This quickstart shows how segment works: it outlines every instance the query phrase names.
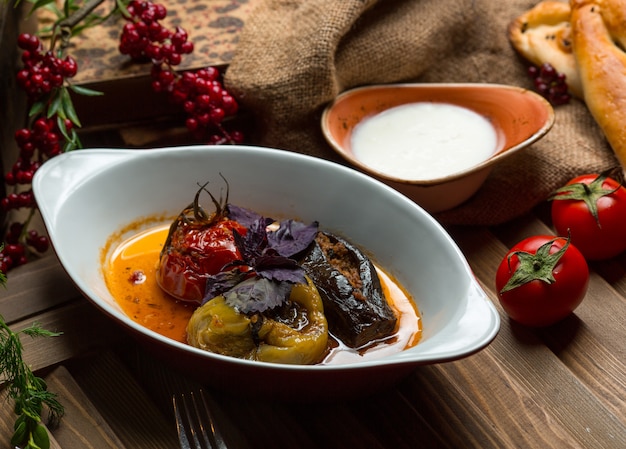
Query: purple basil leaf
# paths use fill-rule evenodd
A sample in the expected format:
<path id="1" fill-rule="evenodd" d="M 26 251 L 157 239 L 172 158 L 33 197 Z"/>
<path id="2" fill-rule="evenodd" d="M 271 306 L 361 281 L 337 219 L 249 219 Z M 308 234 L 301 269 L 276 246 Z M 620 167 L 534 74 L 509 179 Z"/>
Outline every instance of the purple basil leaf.
<path id="1" fill-rule="evenodd" d="M 281 222 L 279 227 L 276 231 L 268 233 L 268 245 L 277 251 L 281 256 L 289 257 L 297 254 L 307 248 L 317 235 L 319 223 L 315 221 L 308 225 L 301 222 L 290 219 Z"/>
<path id="2" fill-rule="evenodd" d="M 241 313 L 247 313 L 262 312 L 281 305 L 287 300 L 291 291 L 292 285 L 287 283 L 280 283 L 262 278 L 250 278 L 237 285 L 229 291 L 224 293 L 225 303 Z"/>
<path id="3" fill-rule="evenodd" d="M 245 240 L 246 246 L 252 250 L 256 256 L 257 255 L 261 254 L 263 250 L 267 245 L 267 224 L 264 219 L 261 217 L 251 224 L 248 228 L 248 232 L 246 233 Z"/>
<path id="4" fill-rule="evenodd" d="M 279 267 L 275 268 L 268 268 L 261 270 L 257 270 L 258 276 L 271 280 L 279 282 L 288 282 L 292 284 L 302 283 L 301 284 L 306 283 L 306 279 L 304 270 L 300 267 L 291 269 L 287 269 L 283 267 Z"/>
<path id="5" fill-rule="evenodd" d="M 264 219 L 266 226 L 273 222 L 274 220 L 270 218 L 265 218 L 256 212 L 252 210 L 234 205 L 229 203 L 226 207 L 227 211 L 227 215 L 230 219 L 238 222 L 247 228 L 260 219 Z"/>
<path id="6" fill-rule="evenodd" d="M 294 260 L 292 259 L 276 255 L 269 256 L 265 255 L 255 260 L 255 270 L 259 276 L 265 278 L 280 282 L 284 281 L 294 283 L 306 283 L 306 280 L 303 268 Z"/>
<path id="7" fill-rule="evenodd" d="M 242 272 L 237 269 L 227 271 L 223 271 L 216 274 L 208 276 L 205 291 L 205 295 L 201 303 L 204 304 L 215 297 L 221 295 L 243 281 L 249 274 Z"/>
<path id="8" fill-rule="evenodd" d="M 262 254 L 263 250 L 267 246 L 266 225 L 263 218 L 260 217 L 250 225 L 245 235 L 241 235 L 237 232 L 233 233 L 235 243 L 244 261 L 250 263 L 257 257 Z"/>
<path id="9" fill-rule="evenodd" d="M 277 265 L 268 265 L 256 269 L 257 275 L 261 277 L 279 282 L 290 282 L 293 284 L 306 284 L 306 278 L 304 274 L 304 269 L 298 265 L 293 266 Z"/>
<path id="10" fill-rule="evenodd" d="M 303 251 L 311 244 L 318 232 L 318 221 L 309 225 L 293 220 L 283 220 L 275 232 L 267 232 L 267 226 L 275 220 L 266 218 L 251 210 L 228 203 L 227 208 L 228 217 L 247 227 L 245 235 L 234 232 L 234 241 L 241 255 L 241 260 L 231 264 L 224 269 L 237 265 L 248 265 L 252 271 L 243 274 L 237 269 L 223 272 L 209 278 L 203 303 L 216 296 L 223 295 L 227 304 L 243 313 L 261 312 L 283 304 L 288 298 L 293 284 L 306 282 L 304 270 L 290 257 Z M 257 276 L 250 277 L 253 273 Z"/>

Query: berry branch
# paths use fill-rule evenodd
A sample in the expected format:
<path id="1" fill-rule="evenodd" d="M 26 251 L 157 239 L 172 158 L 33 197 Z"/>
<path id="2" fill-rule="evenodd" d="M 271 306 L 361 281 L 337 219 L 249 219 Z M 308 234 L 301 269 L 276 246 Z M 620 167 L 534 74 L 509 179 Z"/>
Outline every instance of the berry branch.
<path id="1" fill-rule="evenodd" d="M 92 96 L 101 94 L 74 84 L 70 81 L 78 73 L 78 62 L 66 53 L 71 37 L 88 27 L 97 25 L 113 14 L 121 14 L 126 21 L 121 33 L 119 51 L 137 62 L 149 62 L 153 65 L 150 72 L 153 92 L 164 95 L 187 114 L 186 127 L 197 141 L 212 144 L 227 144 L 242 143 L 242 132 L 226 130 L 223 122 L 237 113 L 238 105 L 234 97 L 224 88 L 220 73 L 214 66 L 180 73 L 175 70 L 184 56 L 193 52 L 194 46 L 185 30 L 179 26 L 170 31 L 160 23 L 167 15 L 166 7 L 148 0 L 115 0 L 115 6 L 104 16 L 94 12 L 105 0 L 89 0 L 82 4 L 77 0 L 64 0 L 62 11 L 57 10 L 57 19 L 50 31 L 47 50 L 37 35 L 23 34 L 18 37 L 18 45 L 22 52 L 22 67 L 17 74 L 17 85 L 26 92 L 29 110 L 27 126 L 15 132 L 15 140 L 19 150 L 17 160 L 5 175 L 7 195 L 0 200 L 0 206 L 6 214 L 19 210 L 25 211 L 25 218 L 7 225 L 3 246 L 0 250 L 0 272 L 4 273 L 47 251 L 49 245 L 48 238 L 31 228 L 31 221 L 37 209 L 31 187 L 33 177 L 38 168 L 49 159 L 64 152 L 82 148 L 78 133 L 81 123 L 72 103 L 71 93 Z M 48 5 L 51 1 L 41 0 L 34 3 L 31 14 Z"/>

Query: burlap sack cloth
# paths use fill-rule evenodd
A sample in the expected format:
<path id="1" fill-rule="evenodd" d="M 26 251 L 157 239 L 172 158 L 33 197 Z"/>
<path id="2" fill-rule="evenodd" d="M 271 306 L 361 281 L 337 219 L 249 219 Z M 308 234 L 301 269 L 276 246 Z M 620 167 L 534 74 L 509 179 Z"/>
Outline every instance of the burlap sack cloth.
<path id="1" fill-rule="evenodd" d="M 237 96 L 242 106 L 253 114 L 257 128 L 257 135 L 252 136 L 253 143 L 303 153 L 341 162 L 325 141 L 319 129 L 322 108 L 343 90 L 367 84 L 402 82 L 464 82 L 501 83 L 533 88 L 527 73 L 527 64 L 519 58 L 510 45 L 506 33 L 508 23 L 538 2 L 517 0 L 260 0 L 246 22 L 234 58 L 226 73 L 225 83 Z M 496 167 L 484 185 L 475 196 L 458 208 L 435 215 L 441 222 L 449 224 L 486 225 L 500 224 L 526 213 L 545 200 L 551 191 L 572 177 L 587 172 L 597 172 L 618 165 L 600 130 L 581 101 L 573 99 L 568 105 L 555 107 L 556 123 L 545 138 Z"/>

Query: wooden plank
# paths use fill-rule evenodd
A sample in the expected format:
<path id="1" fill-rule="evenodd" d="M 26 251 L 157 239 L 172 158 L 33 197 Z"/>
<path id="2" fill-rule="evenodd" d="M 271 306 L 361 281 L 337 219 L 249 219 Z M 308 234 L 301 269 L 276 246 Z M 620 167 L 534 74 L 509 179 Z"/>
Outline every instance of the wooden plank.
<path id="1" fill-rule="evenodd" d="M 49 390 L 56 393 L 59 400 L 64 407 L 65 413 L 57 428 L 52 430 L 53 436 L 63 449 L 121 449 L 125 447 L 114 432 L 69 373 L 65 367 L 59 367 L 45 377 Z"/>
<path id="2" fill-rule="evenodd" d="M 503 389 L 502 393 L 509 392 L 508 404 L 524 404 L 527 412 L 536 409 L 537 416 L 515 416 L 516 421 L 510 421 L 510 411 L 500 410 L 497 404 L 490 404 L 490 408 L 495 406 L 492 414 L 510 433 L 526 418 L 528 425 L 519 427 L 520 437 L 528 435 L 526 428 L 541 427 L 549 428 L 553 432 L 558 429 L 570 436 L 582 447 L 626 447 L 626 424 L 609 410 L 606 404 L 545 346 L 532 330 L 519 326 L 511 326 L 505 317 L 500 333 L 487 352 L 493 356 L 501 376 L 506 379 L 508 391 Z M 496 267 L 506 251 L 506 247 L 488 231 L 466 233 L 458 232 L 454 235 L 467 256 L 475 273 L 494 299 L 493 282 Z M 482 385 L 481 389 L 474 392 L 476 401 L 489 405 L 485 392 L 494 391 L 492 386 L 488 389 L 484 388 L 484 378 L 477 377 L 481 367 L 475 366 L 461 377 L 457 372 L 459 384 Z M 576 356 L 599 362 L 592 358 L 597 354 L 579 354 Z M 537 441 L 530 446 L 551 447 L 544 441 Z M 563 447 L 560 439 L 555 438 L 553 447 Z M 603 366 L 597 370 L 602 373 L 610 366 Z M 609 344 L 609 340 L 601 340 L 603 344 Z M 499 304 L 494 301 L 502 314 Z M 495 370 L 490 376 L 496 375 Z"/>
<path id="3" fill-rule="evenodd" d="M 569 369 L 595 393 L 616 416 L 626 417 L 626 360 L 623 319 L 626 309 L 626 305 L 619 302 L 621 298 L 615 295 L 614 290 L 607 288 L 606 284 L 592 281 L 587 297 L 576 312 L 565 320 L 547 329 L 540 329 L 535 332 Z M 618 323 L 621 318 L 622 324 Z"/>
<path id="4" fill-rule="evenodd" d="M 313 449 L 319 447 L 304 427 L 300 412 L 301 406 L 297 405 L 290 408 L 283 404 L 266 401 L 255 401 L 251 391 L 250 399 L 240 398 L 230 398 L 213 393 L 221 407 L 230 419 L 238 418 L 240 431 L 252 447 L 272 447 L 278 449 L 300 448 L 305 449 Z M 341 434 L 336 437 L 341 438 Z M 329 444 L 329 448 L 333 445 Z"/>
<path id="5" fill-rule="evenodd" d="M 58 442 L 50 432 L 49 431 L 50 441 L 50 449 L 62 449 L 62 448 Z"/>
<path id="6" fill-rule="evenodd" d="M 451 447 L 456 447 L 490 449 L 503 449 L 512 447 L 506 435 L 496 428 L 481 404 L 474 403 L 468 396 L 465 390 L 470 386 L 452 381 L 446 373 L 458 361 L 440 365 L 418 367 L 409 380 L 400 384 L 400 389 L 406 400 L 414 405 L 422 415 L 427 416 L 432 427 L 438 430 L 440 437 Z M 478 354 L 471 357 L 479 357 Z"/>
<path id="7" fill-rule="evenodd" d="M 292 422 L 299 427 L 299 431 L 307 435 L 312 447 L 327 447 L 331 449 L 335 448 L 364 447 L 375 449 L 381 449 L 386 447 L 378 438 L 373 428 L 353 414 L 351 409 L 345 402 L 310 403 L 300 404 L 296 398 L 294 403 L 287 403 L 275 404 L 264 402 L 250 402 L 249 406 L 264 425 L 270 428 L 282 422 Z M 291 446 L 286 439 L 281 446 L 285 448 L 293 447 L 302 437 L 298 437 Z M 277 414 L 271 415 L 273 410 L 278 410 Z"/>
<path id="8" fill-rule="evenodd" d="M 607 282 L 611 284 L 620 295 L 626 299 L 626 253 L 625 253 L 612 259 L 604 261 L 595 261 L 590 263 L 590 265 L 594 271 L 601 275 Z"/>
<path id="9" fill-rule="evenodd" d="M 36 322 L 44 328 L 51 331 L 62 332 L 62 335 L 56 337 L 36 338 L 21 338 L 24 349 L 23 359 L 30 365 L 32 370 L 36 371 L 56 365 L 73 358 L 83 356 L 101 349 L 112 343 L 120 340 L 125 334 L 121 331 L 120 327 L 84 299 L 67 303 L 60 307 L 12 324 L 11 326 L 14 331 L 18 331 Z"/>
<path id="10" fill-rule="evenodd" d="M 160 409 L 162 413 L 170 422 L 174 422 L 172 399 L 174 394 L 186 394 L 203 390 L 211 405 L 216 424 L 220 429 L 228 445 L 240 449 L 248 449 L 254 447 L 259 440 L 259 434 L 252 434 L 252 439 L 248 440 L 247 430 L 255 424 L 244 421 L 237 413 L 232 419 L 224 410 L 224 403 L 232 404 L 237 407 L 240 405 L 240 399 L 228 396 L 216 401 L 217 394 L 207 387 L 201 384 L 154 357 L 140 346 L 132 345 L 118 348 L 116 353 L 135 378 L 140 380 L 142 388 Z"/>
<path id="11" fill-rule="evenodd" d="M 13 403 L 9 398 L 6 389 L 0 388 L 0 404 L 3 404 L 0 407 L 0 447 L 9 447 L 9 442 L 13 433 L 13 426 L 17 417 L 13 412 Z"/>
<path id="12" fill-rule="evenodd" d="M 144 389 L 139 381 L 134 378 L 117 356 L 112 351 L 107 351 L 97 356 L 79 360 L 68 367 L 75 379 L 123 444 L 123 447 L 137 449 L 170 449 L 178 446 L 174 422 L 167 420 Z"/>
<path id="13" fill-rule="evenodd" d="M 39 313 L 81 296 L 68 276 L 59 263 L 54 254 L 50 253 L 42 258 L 11 270 L 8 275 L 8 281 L 6 289 L 0 289 L 0 313 L 9 324 Z"/>
<path id="14" fill-rule="evenodd" d="M 535 398 L 520 388 L 516 388 L 510 374 L 492 356 L 490 351 L 486 350 L 464 360 L 417 369 L 414 381 L 403 385 L 403 392 L 410 401 L 418 402 L 415 398 L 420 396 L 420 390 L 425 389 L 432 392 L 431 397 L 420 405 L 424 414 L 430 413 L 432 427 L 438 428 L 442 437 L 453 447 L 484 449 L 513 449 L 521 447 L 562 448 L 583 448 L 562 427 L 546 425 L 546 417 L 541 410 L 541 405 L 536 403 Z"/>
<path id="15" fill-rule="evenodd" d="M 430 415 L 424 414 L 421 404 L 422 399 L 427 400 L 424 396 L 434 397 L 435 393 L 425 388 L 419 392 L 423 395 L 417 404 L 406 397 L 396 387 L 372 396 L 365 395 L 362 399 L 351 401 L 347 404 L 347 412 L 368 429 L 382 447 L 407 448 L 425 447 L 434 449 L 439 448 L 454 448 L 459 446 L 452 446 L 442 436 L 439 428 L 434 428 Z M 414 381 L 416 377 L 410 376 L 409 380 Z"/>
<path id="16" fill-rule="evenodd" d="M 234 447 L 244 449 L 258 447 L 266 447 L 290 449 L 296 447 L 304 449 L 313 449 L 317 447 L 303 428 L 297 416 L 293 413 L 293 409 L 286 413 L 283 405 L 270 402 L 255 401 L 253 386 L 248 400 L 243 393 L 241 397 L 224 394 L 201 385 L 137 348 L 131 348 L 124 356 L 133 373 L 138 377 L 151 396 L 168 408 L 163 412 L 173 418 L 171 411 L 172 394 L 198 391 L 201 387 L 207 393 L 213 406 L 216 423 L 224 435 L 226 442 Z M 251 385 L 255 380 L 251 379 Z"/>
<path id="17" fill-rule="evenodd" d="M 626 416 L 626 340 L 626 328 L 623 317 L 626 316 L 626 302 L 623 297 L 626 292 L 626 280 L 611 283 L 592 269 L 599 264 L 590 264 L 590 283 L 586 297 L 571 317 L 553 326 L 543 329 L 539 329 L 535 332 L 565 364 L 598 395 L 617 416 Z M 527 236 L 553 232 L 544 222 L 531 217 L 520 226 L 503 226 L 495 229 L 496 235 L 509 247 Z M 613 266 L 620 263 L 612 261 Z"/>

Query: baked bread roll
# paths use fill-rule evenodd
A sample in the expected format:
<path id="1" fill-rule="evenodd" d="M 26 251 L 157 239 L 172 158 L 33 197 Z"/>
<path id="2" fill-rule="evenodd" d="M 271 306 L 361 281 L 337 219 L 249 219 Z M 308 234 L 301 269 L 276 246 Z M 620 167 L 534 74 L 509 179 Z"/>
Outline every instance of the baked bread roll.
<path id="1" fill-rule="evenodd" d="M 571 10 L 572 48 L 583 90 L 584 100 L 590 112 L 604 133 L 622 167 L 626 168 L 626 55 L 623 50 L 626 46 L 626 0 L 570 0 Z"/>
<path id="2" fill-rule="evenodd" d="M 582 89 L 571 45 L 570 4 L 559 1 L 543 1 L 511 22 L 508 28 L 508 36 L 511 43 L 518 53 L 534 65 L 539 66 L 545 63 L 549 63 L 560 73 L 564 74 L 570 93 L 582 99 Z"/>

